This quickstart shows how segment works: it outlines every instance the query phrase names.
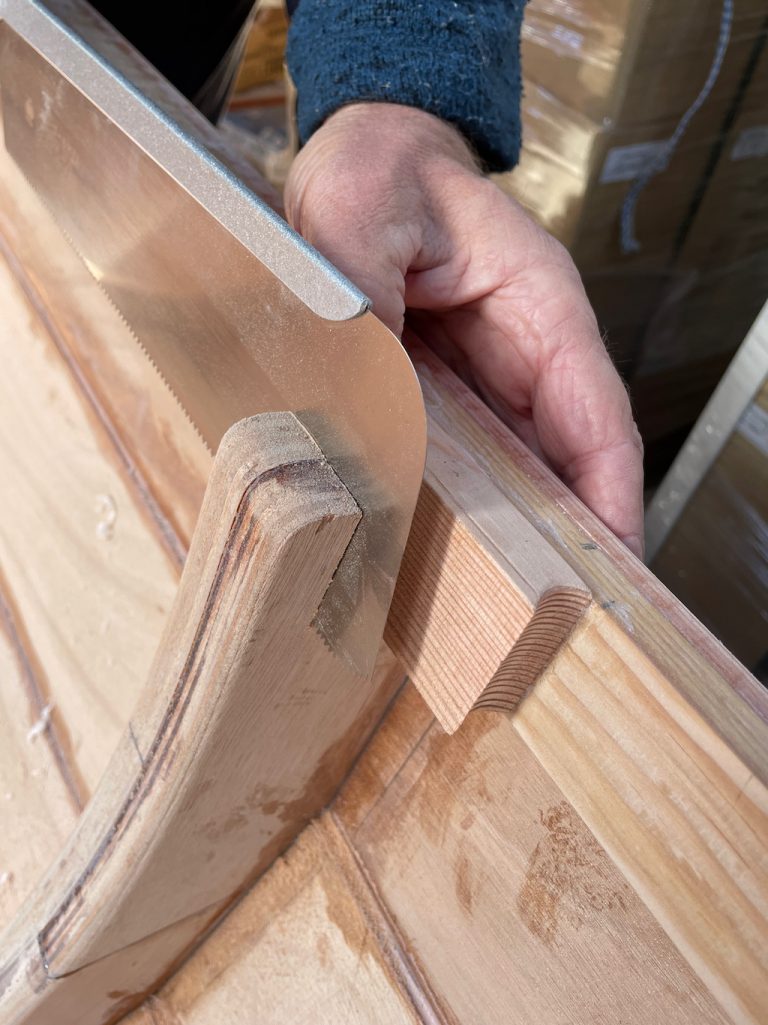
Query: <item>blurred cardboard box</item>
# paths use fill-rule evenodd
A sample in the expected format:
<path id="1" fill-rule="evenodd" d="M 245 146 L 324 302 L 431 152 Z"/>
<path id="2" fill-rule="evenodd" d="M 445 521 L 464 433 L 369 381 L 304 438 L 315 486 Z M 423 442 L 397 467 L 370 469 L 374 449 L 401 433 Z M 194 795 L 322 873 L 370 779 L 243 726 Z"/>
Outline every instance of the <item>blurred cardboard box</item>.
<path id="1" fill-rule="evenodd" d="M 257 7 L 246 43 L 245 53 L 235 87 L 237 93 L 282 80 L 285 48 L 289 23 L 284 3 L 280 0 L 261 0 Z"/>
<path id="2" fill-rule="evenodd" d="M 733 121 L 720 149 L 717 161 L 702 193 L 702 200 L 686 235 L 678 260 L 685 265 L 702 268 L 716 267 L 768 250 L 768 49 L 763 49 Z"/>
<path id="3" fill-rule="evenodd" d="M 768 55 L 765 50 L 766 7 L 763 0 L 737 2 L 729 46 L 714 88 L 692 121 L 666 167 L 650 180 L 636 202 L 634 230 L 642 249 L 637 253 L 624 252 L 621 243 L 622 212 L 633 182 L 651 168 L 708 77 L 720 30 L 722 0 L 683 0 L 675 5 L 657 0 L 530 0 L 523 25 L 523 67 L 526 78 L 523 108 L 523 152 L 519 167 L 499 183 L 531 211 L 536 219 L 567 246 L 580 270 L 613 359 L 631 387 L 636 413 L 646 444 L 684 432 L 701 410 L 768 293 Z"/>
<path id="4" fill-rule="evenodd" d="M 641 127 L 605 129 L 569 107 L 543 88 L 527 82 L 523 110 L 523 149 L 518 167 L 508 174 L 497 176 L 498 183 L 530 210 L 539 223 L 567 246 L 581 271 L 619 264 L 628 267 L 652 258 L 663 261 L 671 258 L 695 189 L 705 174 L 717 136 L 697 129 L 684 137 L 666 169 L 652 180 L 641 195 L 636 214 L 636 230 L 643 249 L 639 259 L 622 252 L 620 241 L 621 211 L 631 183 L 657 157 L 676 127 L 676 118 L 661 120 Z"/>
<path id="5" fill-rule="evenodd" d="M 712 158 L 741 95 L 742 84 L 764 42 L 765 0 L 739 0 L 724 62 L 711 93 L 690 124 L 667 167 L 653 178 L 640 196 L 635 219 L 636 235 L 643 249 L 640 257 L 621 251 L 620 234 L 622 208 L 633 181 L 652 166 L 708 77 L 720 30 L 722 0 L 684 0 L 673 5 L 659 0 L 531 0 L 526 10 L 523 31 L 523 151 L 519 167 L 498 179 L 502 187 L 521 201 L 543 225 L 568 247 L 582 272 L 620 265 L 625 269 L 654 260 L 659 268 L 674 258 L 687 228 L 693 203 L 712 167 Z M 743 125 L 756 129 L 743 139 L 742 150 L 760 145 L 759 126 Z"/>
<path id="6" fill-rule="evenodd" d="M 529 0 L 524 19 L 522 35 L 523 70 L 527 79 L 551 91 L 559 100 L 599 124 L 643 125 L 661 118 L 679 117 L 692 103 L 707 76 L 718 40 L 722 5 L 718 0 L 573 0 Z M 763 0 L 739 0 L 735 7 L 729 47 L 713 93 L 714 105 L 735 93 L 754 46 L 763 29 L 766 12 Z"/>

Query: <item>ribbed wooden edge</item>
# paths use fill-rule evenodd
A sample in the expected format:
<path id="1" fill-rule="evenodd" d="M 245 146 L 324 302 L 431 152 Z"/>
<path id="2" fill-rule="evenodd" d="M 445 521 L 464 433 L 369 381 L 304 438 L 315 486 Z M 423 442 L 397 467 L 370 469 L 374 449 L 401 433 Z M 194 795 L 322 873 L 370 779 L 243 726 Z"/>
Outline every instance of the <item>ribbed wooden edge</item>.
<path id="1" fill-rule="evenodd" d="M 429 424 L 427 469 L 384 636 L 445 731 L 454 732 L 474 707 L 513 708 L 549 663 L 591 601 L 588 590 L 566 560 L 549 545 L 545 536 L 513 505 L 471 455 L 433 418 Z"/>

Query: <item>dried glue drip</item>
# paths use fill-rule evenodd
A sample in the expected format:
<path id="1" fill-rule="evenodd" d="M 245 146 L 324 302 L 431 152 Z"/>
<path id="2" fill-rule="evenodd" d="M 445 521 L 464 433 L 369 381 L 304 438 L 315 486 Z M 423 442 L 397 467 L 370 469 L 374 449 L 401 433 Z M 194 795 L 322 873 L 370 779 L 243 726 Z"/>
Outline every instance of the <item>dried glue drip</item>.
<path id="1" fill-rule="evenodd" d="M 114 500 L 111 495 L 105 494 L 97 495 L 96 504 L 96 512 L 99 518 L 96 528 L 96 535 L 102 540 L 111 540 L 114 534 L 115 525 L 117 517 L 117 508 Z"/>

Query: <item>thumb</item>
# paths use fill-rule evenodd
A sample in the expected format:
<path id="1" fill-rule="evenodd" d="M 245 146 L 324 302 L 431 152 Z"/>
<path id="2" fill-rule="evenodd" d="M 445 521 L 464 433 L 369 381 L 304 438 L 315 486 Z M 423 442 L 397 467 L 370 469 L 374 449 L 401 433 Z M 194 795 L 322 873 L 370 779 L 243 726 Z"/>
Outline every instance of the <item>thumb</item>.
<path id="1" fill-rule="evenodd" d="M 374 313 L 399 337 L 402 333 L 405 309 L 405 277 L 419 250 L 418 221 L 399 192 L 374 174 L 355 174 L 349 163 L 336 159 L 336 153 L 328 160 L 322 150 L 313 148 L 314 138 L 299 154 L 293 164 L 285 188 L 285 203 L 288 220 L 295 229 L 371 300 Z"/>
<path id="2" fill-rule="evenodd" d="M 388 244 L 385 233 L 368 230 L 352 212 L 317 208 L 312 204 L 304 207 L 304 215 L 299 223 L 294 225 L 300 234 L 371 300 L 373 313 L 400 338 L 402 334 L 405 310 L 405 271 L 399 261 L 394 247 Z"/>

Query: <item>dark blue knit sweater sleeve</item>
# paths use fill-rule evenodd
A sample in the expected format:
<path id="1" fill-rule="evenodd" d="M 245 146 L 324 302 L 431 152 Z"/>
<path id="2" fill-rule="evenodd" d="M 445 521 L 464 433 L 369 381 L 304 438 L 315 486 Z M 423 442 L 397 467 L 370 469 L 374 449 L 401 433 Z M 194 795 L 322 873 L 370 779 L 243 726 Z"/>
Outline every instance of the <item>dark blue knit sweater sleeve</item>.
<path id="1" fill-rule="evenodd" d="M 458 126 L 490 170 L 507 170 L 517 163 L 520 144 L 520 31 L 525 0 L 300 0 L 293 16 L 288 41 L 287 60 L 298 94 L 298 125 L 302 143 L 338 108 L 357 101 L 387 101 L 421 108 Z"/>

